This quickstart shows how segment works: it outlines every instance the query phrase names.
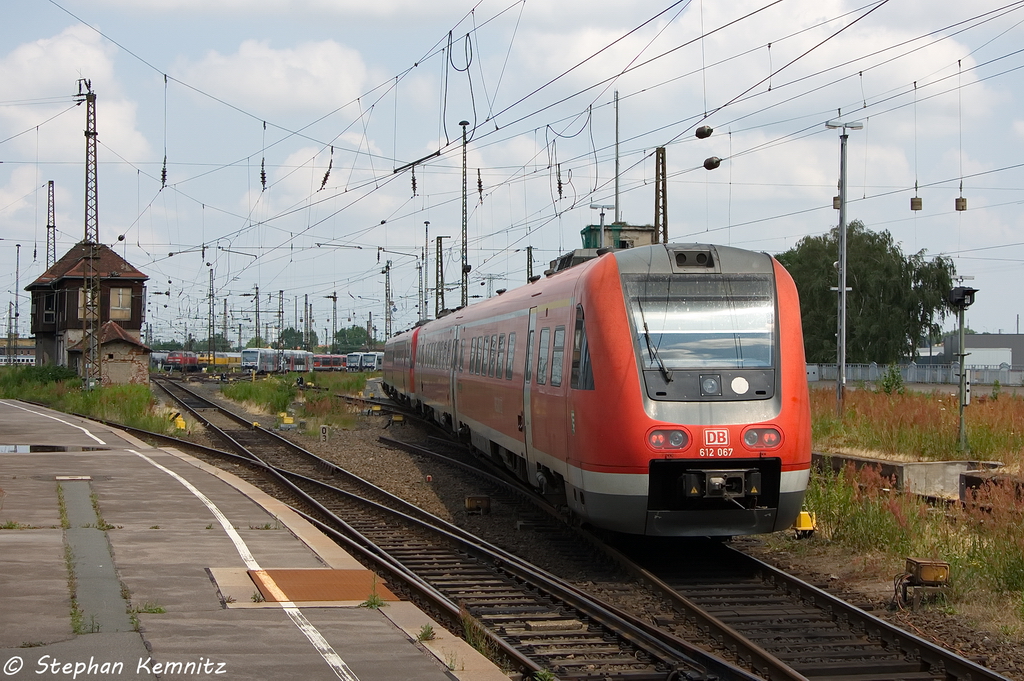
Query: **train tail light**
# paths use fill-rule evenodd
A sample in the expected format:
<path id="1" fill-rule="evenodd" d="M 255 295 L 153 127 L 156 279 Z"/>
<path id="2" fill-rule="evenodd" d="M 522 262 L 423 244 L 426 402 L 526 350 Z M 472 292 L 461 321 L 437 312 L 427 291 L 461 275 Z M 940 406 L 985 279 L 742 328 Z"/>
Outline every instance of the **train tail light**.
<path id="1" fill-rule="evenodd" d="M 689 438 L 685 431 L 678 429 L 660 429 L 649 432 L 647 440 L 648 445 L 655 450 L 677 450 L 684 449 L 689 443 Z"/>
<path id="2" fill-rule="evenodd" d="M 743 435 L 744 444 L 749 448 L 754 449 L 774 449 L 781 445 L 782 439 L 781 433 L 778 429 L 771 427 L 761 427 L 746 430 Z"/>

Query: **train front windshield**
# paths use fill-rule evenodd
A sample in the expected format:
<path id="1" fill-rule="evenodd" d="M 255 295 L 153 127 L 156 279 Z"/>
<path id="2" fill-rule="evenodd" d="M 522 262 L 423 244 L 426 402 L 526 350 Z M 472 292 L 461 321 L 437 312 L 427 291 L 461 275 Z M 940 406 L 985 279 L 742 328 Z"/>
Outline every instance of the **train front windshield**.
<path id="1" fill-rule="evenodd" d="M 631 318 L 639 353 L 645 369 L 669 369 L 742 368 L 771 368 L 775 362 L 775 301 L 773 279 L 770 275 L 738 275 L 675 274 L 666 276 L 623 277 Z"/>

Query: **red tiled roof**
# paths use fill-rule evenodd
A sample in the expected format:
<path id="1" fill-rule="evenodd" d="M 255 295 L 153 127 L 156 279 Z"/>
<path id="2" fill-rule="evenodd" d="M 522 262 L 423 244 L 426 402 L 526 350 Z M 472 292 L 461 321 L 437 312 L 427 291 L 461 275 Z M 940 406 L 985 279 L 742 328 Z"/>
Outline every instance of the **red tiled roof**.
<path id="1" fill-rule="evenodd" d="M 50 285 L 64 278 L 85 279 L 86 260 L 91 247 L 95 246 L 97 275 L 104 279 L 113 277 L 134 280 L 148 280 L 147 276 L 126 261 L 109 247 L 103 244 L 91 244 L 83 241 L 75 245 L 51 267 L 26 288 L 26 290 Z"/>
<path id="2" fill-rule="evenodd" d="M 114 341 L 122 341 L 142 348 L 147 352 L 153 352 L 149 347 L 137 340 L 114 321 L 108 321 L 101 326 L 99 342 L 101 346 Z M 83 343 L 81 341 L 68 348 L 68 352 L 81 352 L 83 347 Z"/>

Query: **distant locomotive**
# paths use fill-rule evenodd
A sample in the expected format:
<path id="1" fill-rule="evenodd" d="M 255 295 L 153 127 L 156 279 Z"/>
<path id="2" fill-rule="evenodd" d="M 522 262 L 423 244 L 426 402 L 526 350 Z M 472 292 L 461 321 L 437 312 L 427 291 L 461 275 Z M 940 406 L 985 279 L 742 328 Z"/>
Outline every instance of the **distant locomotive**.
<path id="1" fill-rule="evenodd" d="M 579 518 L 595 526 L 631 534 L 667 536 L 726 536 L 769 532 L 790 527 L 801 508 L 810 466 L 810 417 L 798 296 L 792 278 L 772 256 L 728 247 L 699 244 L 662 244 L 609 252 L 494 298 L 456 311 L 389 340 L 385 349 L 384 386 L 392 398 L 414 407 L 471 441 L 478 451 L 502 464 L 524 481 L 567 505 Z"/>

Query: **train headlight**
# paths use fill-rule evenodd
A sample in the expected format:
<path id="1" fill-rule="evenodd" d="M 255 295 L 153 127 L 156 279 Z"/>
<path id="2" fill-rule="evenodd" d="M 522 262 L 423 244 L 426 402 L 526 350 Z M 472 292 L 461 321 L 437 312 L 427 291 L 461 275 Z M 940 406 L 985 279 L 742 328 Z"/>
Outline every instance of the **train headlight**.
<path id="1" fill-rule="evenodd" d="M 720 375 L 702 375 L 699 376 L 701 394 L 709 396 L 718 396 L 722 394 Z"/>
<path id="2" fill-rule="evenodd" d="M 772 427 L 762 427 L 747 429 L 743 435 L 744 444 L 749 448 L 754 449 L 774 449 L 781 445 L 782 439 L 780 431 Z"/>
<path id="3" fill-rule="evenodd" d="M 652 448 L 658 450 L 677 450 L 685 448 L 689 442 L 689 437 L 683 430 L 675 429 L 659 429 L 651 432 L 648 436 L 648 445 Z"/>

